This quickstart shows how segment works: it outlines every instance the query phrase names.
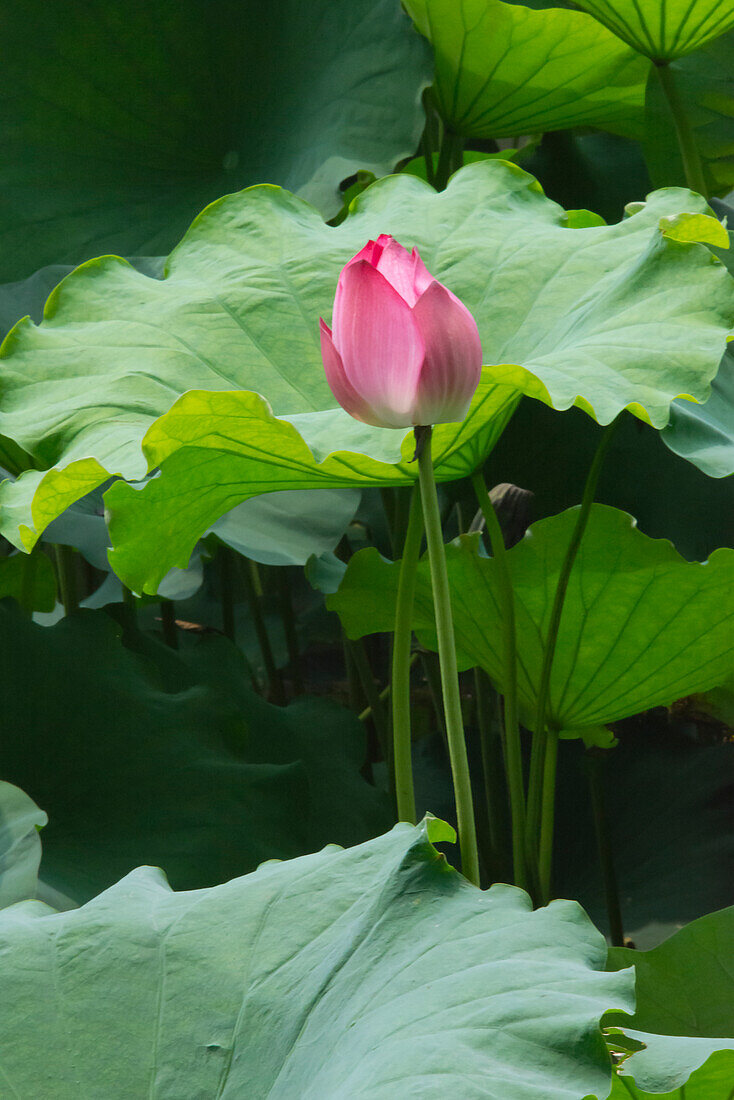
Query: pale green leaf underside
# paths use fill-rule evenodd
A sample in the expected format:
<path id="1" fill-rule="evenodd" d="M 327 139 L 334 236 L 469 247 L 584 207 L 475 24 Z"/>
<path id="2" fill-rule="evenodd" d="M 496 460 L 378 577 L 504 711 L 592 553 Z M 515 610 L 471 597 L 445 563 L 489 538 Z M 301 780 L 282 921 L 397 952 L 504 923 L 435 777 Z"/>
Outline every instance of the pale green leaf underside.
<path id="1" fill-rule="evenodd" d="M 434 88 L 441 116 L 456 132 L 476 137 L 505 137 L 585 125 L 607 125 L 615 129 L 640 129 L 647 63 L 587 14 L 558 8 L 539 10 L 494 0 L 407 0 L 406 9 L 434 48 L 436 69 Z"/>
<path id="2" fill-rule="evenodd" d="M 628 514 L 596 504 L 571 576 L 560 627 L 550 687 L 549 722 L 567 732 L 614 721 L 722 682 L 734 663 L 734 550 L 718 549 L 706 564 L 685 562 L 666 540 L 652 540 L 637 530 Z M 542 663 L 542 649 L 560 567 L 576 518 L 577 508 L 534 524 L 528 536 L 508 553 L 516 601 L 518 644 L 518 692 L 526 724 L 532 724 Z M 501 621 L 493 560 L 478 556 L 476 536 L 461 539 L 447 550 L 458 653 L 463 666 L 481 665 L 501 687 L 504 678 Z M 364 550 L 353 557 L 338 593 L 328 599 L 328 605 L 338 611 L 349 636 L 392 629 L 398 565 L 384 563 L 374 550 Z M 425 559 L 420 565 L 414 624 L 422 641 L 435 650 L 436 644 L 428 565 Z"/>
<path id="3" fill-rule="evenodd" d="M 339 209 L 339 183 L 360 168 L 383 174 L 415 150 L 423 123 L 420 93 L 430 79 L 430 53 L 395 0 L 270 0 L 162 0 L 116 5 L 104 0 L 23 1 L 3 13 L 4 80 L 0 95 L 0 135 L 4 152 L 0 175 L 3 203 L 0 212 L 0 282 L 22 278 L 48 263 L 76 263 L 108 251 L 128 255 L 159 255 L 170 250 L 199 210 L 222 195 L 264 180 L 300 192 L 330 217 Z"/>
<path id="4" fill-rule="evenodd" d="M 728 0 L 577 0 L 578 5 L 593 15 L 635 49 L 655 60 L 667 61 L 700 48 L 706 43 L 716 38 L 734 25 L 734 10 Z"/>
<path id="5" fill-rule="evenodd" d="M 680 189 L 657 192 L 636 214 L 618 225 L 568 229 L 563 211 L 543 195 L 534 179 L 515 166 L 488 160 L 464 168 L 441 195 L 413 176 L 389 177 L 363 192 L 340 227 L 328 227 L 310 205 L 279 189 L 263 185 L 224 199 L 206 209 L 168 260 L 165 279 L 149 278 L 115 257 L 92 261 L 71 274 L 50 296 L 41 326 L 21 321 L 3 343 L 0 376 L 0 433 L 18 441 L 46 473 L 33 470 L 0 491 L 4 534 L 27 549 L 47 522 L 111 473 L 138 481 L 149 467 L 139 445 L 144 434 L 186 390 L 251 391 L 262 394 L 278 417 L 332 410 L 335 403 L 325 379 L 318 342 L 318 317 L 329 317 L 339 270 L 370 236 L 389 231 L 407 246 L 417 245 L 430 270 L 464 300 L 476 317 L 493 379 L 564 409 L 576 402 L 605 423 L 626 406 L 659 427 L 668 421 L 670 401 L 681 394 L 705 400 L 734 316 L 731 276 L 702 247 L 668 240 L 660 231 L 661 217 L 706 211 L 702 200 Z M 334 437 L 329 420 L 329 449 L 358 451 L 382 458 L 384 433 Z M 162 517 L 158 526 L 162 535 L 171 519 Z M 176 435 L 161 424 L 158 436 Z"/>
<path id="6" fill-rule="evenodd" d="M 0 909 L 16 902 L 35 897 L 38 883 L 38 872 L 41 856 L 41 844 L 39 831 L 47 822 L 47 816 L 24 791 L 8 782 L 0 781 Z"/>
<path id="7" fill-rule="evenodd" d="M 428 842 L 447 837 L 438 823 L 428 820 L 417 828 L 403 825 L 363 846 L 342 851 L 332 848 L 293 861 L 265 865 L 251 875 L 208 890 L 173 894 L 159 871 L 142 867 L 76 912 L 55 915 L 35 902 L 15 907 L 0 915 L 1 1027 L 4 1038 L 0 1075 L 11 1095 L 54 1096 L 56 1100 L 115 1095 L 124 1080 L 127 1095 L 172 1100 L 187 1096 L 281 1100 L 348 1097 L 383 1100 L 412 1095 L 443 1100 L 447 1095 L 494 1100 L 536 1100 L 539 1078 L 547 1095 L 562 1100 L 607 1093 L 611 1074 L 597 1020 L 607 1008 L 632 1009 L 632 972 L 605 973 L 606 944 L 575 902 L 558 901 L 534 913 L 524 892 L 501 884 L 484 893 L 470 886 Z"/>

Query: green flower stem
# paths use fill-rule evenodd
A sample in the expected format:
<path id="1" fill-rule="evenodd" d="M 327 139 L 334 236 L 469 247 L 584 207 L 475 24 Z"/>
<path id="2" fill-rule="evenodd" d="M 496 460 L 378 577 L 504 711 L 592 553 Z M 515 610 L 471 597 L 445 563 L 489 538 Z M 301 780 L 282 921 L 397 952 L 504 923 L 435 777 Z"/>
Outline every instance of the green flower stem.
<path id="1" fill-rule="evenodd" d="M 166 645 L 173 649 L 178 649 L 178 631 L 175 620 L 175 609 L 173 601 L 169 600 L 162 600 L 160 604 L 161 620 L 163 637 Z"/>
<path id="2" fill-rule="evenodd" d="M 547 904 L 551 899 L 551 882 L 555 803 L 555 793 L 559 732 L 553 728 L 548 731 L 543 769 L 540 844 L 539 849 L 539 883 L 541 904 Z"/>
<path id="3" fill-rule="evenodd" d="M 233 586 L 234 582 L 233 569 L 233 553 L 228 547 L 221 545 L 219 553 L 220 579 L 220 604 L 222 616 L 222 630 L 225 636 L 231 641 L 235 642 L 235 627 Z"/>
<path id="4" fill-rule="evenodd" d="M 605 429 L 600 440 L 588 474 L 576 522 L 560 571 L 553 602 L 544 647 L 543 660 L 537 698 L 534 732 L 530 766 L 526 828 L 526 853 L 530 861 L 534 860 L 539 840 L 542 805 L 543 780 L 547 742 L 546 715 L 553 662 L 565 597 L 571 573 L 587 524 L 603 463 L 617 425 L 621 418 L 621 412 Z"/>
<path id="5" fill-rule="evenodd" d="M 459 839 L 463 874 L 475 885 L 479 885 L 478 853 L 472 794 L 463 724 L 447 568 L 431 454 L 431 426 L 415 429 L 419 468 L 419 478 L 430 566 L 444 703 L 444 710 L 455 796 Z"/>
<path id="6" fill-rule="evenodd" d="M 265 669 L 271 701 L 279 705 L 285 704 L 285 691 L 280 673 L 276 666 L 260 603 L 261 589 L 259 575 L 254 562 L 243 558 L 241 564 L 241 576 L 248 605 Z M 227 548 L 225 554 L 230 556 L 233 552 Z"/>
<path id="7" fill-rule="evenodd" d="M 417 567 L 423 534 L 423 519 L 419 487 L 413 486 L 408 523 L 404 544 L 398 585 L 392 657 L 392 718 L 393 758 L 398 819 L 415 824 L 416 817 L 412 761 L 410 706 L 410 682 L 412 621 Z"/>
<path id="8" fill-rule="evenodd" d="M 472 483 L 486 524 L 496 568 L 503 626 L 504 668 L 504 684 L 505 754 L 512 823 L 513 872 L 516 885 L 527 889 L 528 881 L 525 846 L 525 801 L 517 697 L 517 667 L 515 611 L 514 594 L 503 534 L 481 472 L 477 470 L 472 476 Z"/>
<path id="9" fill-rule="evenodd" d="M 276 569 L 276 579 L 278 588 L 280 612 L 283 623 L 294 694 L 301 694 L 305 691 L 297 636 L 295 616 L 289 570 L 287 566 L 283 566 Z"/>
<path id="10" fill-rule="evenodd" d="M 506 762 L 504 746 L 502 742 L 502 726 L 498 708 L 499 698 L 493 690 L 489 678 L 482 668 L 474 668 L 476 700 L 488 825 L 491 862 L 490 875 L 492 881 L 508 881 L 512 872 L 508 864 L 509 842 L 506 813 L 502 810 L 507 806 L 507 793 L 503 780 L 506 773 Z"/>
<path id="11" fill-rule="evenodd" d="M 604 887 L 611 942 L 613 946 L 624 946 L 624 931 L 617 879 L 603 789 L 603 770 L 604 759 L 600 751 L 586 750 L 585 757 L 598 851 Z"/>
<path id="12" fill-rule="evenodd" d="M 451 175 L 461 167 L 463 162 L 464 138 L 445 128 L 444 129 L 435 176 L 434 185 L 437 191 L 444 190 Z"/>
<path id="13" fill-rule="evenodd" d="M 345 634 L 345 642 L 365 698 L 371 710 L 372 721 L 379 741 L 383 756 L 387 759 L 388 745 L 388 736 L 387 719 L 385 709 L 379 697 L 379 690 L 362 639 L 354 640 L 348 639 Z"/>
<path id="14" fill-rule="evenodd" d="M 683 164 L 687 184 L 690 189 L 708 198 L 704 173 L 700 155 L 693 130 L 685 107 L 679 95 L 674 73 L 668 62 L 655 64 L 655 69 L 673 119 Z"/>
<path id="15" fill-rule="evenodd" d="M 64 545 L 56 544 L 55 553 L 58 585 L 65 614 L 68 615 L 77 609 L 79 605 L 75 553 L 72 547 Z"/>

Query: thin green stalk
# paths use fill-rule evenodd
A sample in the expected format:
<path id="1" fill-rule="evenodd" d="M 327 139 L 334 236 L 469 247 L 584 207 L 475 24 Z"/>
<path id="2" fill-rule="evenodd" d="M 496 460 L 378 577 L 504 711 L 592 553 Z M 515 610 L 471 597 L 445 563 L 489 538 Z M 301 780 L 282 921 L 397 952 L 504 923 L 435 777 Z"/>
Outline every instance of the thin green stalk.
<path id="1" fill-rule="evenodd" d="M 624 946 L 624 931 L 617 879 L 606 811 L 603 786 L 603 758 L 598 751 L 586 750 L 585 757 L 600 866 L 603 880 L 611 943 L 615 946 Z"/>
<path id="2" fill-rule="evenodd" d="M 536 851 L 539 841 L 542 810 L 542 793 L 547 741 L 546 716 L 553 662 L 565 597 L 573 567 L 588 521 L 603 463 L 614 433 L 621 418 L 621 413 L 604 429 L 587 476 L 582 501 L 571 538 L 562 563 L 551 610 L 548 629 L 544 644 L 543 661 L 538 691 L 529 778 L 526 829 L 526 852 L 532 857 Z"/>
<path id="3" fill-rule="evenodd" d="M 345 643 L 350 653 L 365 698 L 371 710 L 371 715 L 383 755 L 386 759 L 388 738 L 387 719 L 384 707 L 379 699 L 379 692 L 365 648 L 363 639 L 351 640 L 345 636 Z"/>
<path id="4" fill-rule="evenodd" d="M 504 671 L 504 711 L 506 766 L 512 822 L 513 873 L 516 886 L 526 888 L 528 884 L 525 845 L 525 798 L 517 697 L 517 674 L 516 629 L 514 594 L 503 534 L 481 472 L 477 470 L 472 476 L 472 482 L 479 505 L 485 520 L 496 568 L 503 629 Z"/>
<path id="5" fill-rule="evenodd" d="M 543 768 L 541 808 L 541 822 L 538 865 L 540 896 L 541 904 L 547 904 L 550 900 L 555 809 L 555 794 L 559 732 L 553 728 L 548 731 Z"/>
<path id="6" fill-rule="evenodd" d="M 166 645 L 175 650 L 178 649 L 179 644 L 178 635 L 178 630 L 176 624 L 174 603 L 170 600 L 162 600 L 160 604 L 161 621 L 163 637 Z"/>
<path id="7" fill-rule="evenodd" d="M 356 712 L 360 708 L 362 700 L 363 693 L 359 679 L 354 658 L 349 640 L 342 629 L 342 646 L 347 684 L 348 694 L 348 704 L 350 709 Z"/>
<path id="8" fill-rule="evenodd" d="M 444 128 L 435 176 L 434 185 L 437 191 L 444 190 L 452 173 L 460 168 L 462 163 L 464 140 L 462 136 Z"/>
<path id="9" fill-rule="evenodd" d="M 291 587 L 288 567 L 277 568 L 276 573 L 279 596 L 280 612 L 283 623 L 294 694 L 302 694 L 305 689 L 302 673 Z"/>
<path id="10" fill-rule="evenodd" d="M 495 713 L 499 698 L 493 690 L 488 675 L 480 668 L 474 668 L 478 723 L 491 854 L 491 881 L 507 881 L 511 872 L 508 859 L 509 851 L 508 824 L 506 810 L 508 793 L 502 778 L 506 775 L 505 752 L 502 740 L 499 713 Z"/>
<path id="11" fill-rule="evenodd" d="M 468 880 L 479 886 L 478 853 L 472 793 L 463 725 L 449 585 L 445 553 L 431 453 L 431 426 L 416 429 L 416 446 L 419 468 L 419 479 L 430 566 L 444 703 L 444 711 L 456 805 L 458 832 L 463 872 Z"/>
<path id="12" fill-rule="evenodd" d="M 703 167 L 694 132 L 685 106 L 680 97 L 673 70 L 668 62 L 655 62 L 655 68 L 665 97 L 673 119 L 688 187 L 708 198 Z"/>
<path id="13" fill-rule="evenodd" d="M 55 553 L 58 585 L 65 614 L 68 615 L 77 610 L 79 604 L 76 568 L 75 551 L 69 546 L 57 544 L 55 548 Z"/>
<path id="14" fill-rule="evenodd" d="M 285 704 L 285 692 L 280 673 L 276 666 L 260 603 L 258 592 L 261 591 L 259 580 L 259 575 L 253 563 L 248 559 L 242 559 L 240 572 L 249 609 L 255 630 L 266 674 L 271 701 L 280 705 Z"/>
<path id="15" fill-rule="evenodd" d="M 442 738 L 448 755 L 448 744 L 445 726 L 443 696 L 441 682 L 440 662 L 436 653 L 425 651 L 420 654 L 422 667 L 435 713 L 438 730 Z"/>
<path id="16" fill-rule="evenodd" d="M 220 603 L 222 618 L 222 630 L 225 636 L 231 641 L 235 642 L 235 626 L 233 585 L 234 581 L 233 552 L 229 547 L 221 546 L 219 551 L 220 579 Z"/>
<path id="17" fill-rule="evenodd" d="M 392 691 L 392 686 L 389 682 L 380 692 L 378 698 L 384 702 L 391 697 Z M 364 721 L 368 720 L 372 713 L 372 708 L 368 706 L 358 714 L 358 721 Z M 419 653 L 416 652 L 411 655 L 410 664 L 411 670 L 419 658 Z"/>
<path id="18" fill-rule="evenodd" d="M 403 549 L 398 585 L 392 655 L 392 720 L 393 758 L 398 819 L 415 824 L 416 816 L 412 762 L 412 749 L 410 707 L 410 683 L 412 620 L 417 568 L 423 533 L 423 519 L 419 487 L 413 486 L 408 523 Z"/>

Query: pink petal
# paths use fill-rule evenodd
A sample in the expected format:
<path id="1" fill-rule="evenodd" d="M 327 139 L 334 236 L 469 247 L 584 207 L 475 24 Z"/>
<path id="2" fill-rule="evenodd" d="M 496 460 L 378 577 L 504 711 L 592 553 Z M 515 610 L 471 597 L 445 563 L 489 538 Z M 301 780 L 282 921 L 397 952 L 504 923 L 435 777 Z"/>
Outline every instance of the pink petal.
<path id="1" fill-rule="evenodd" d="M 346 266 L 353 264 L 362 260 L 365 260 L 374 266 L 377 264 L 374 258 L 375 249 L 378 253 L 378 257 L 382 250 L 381 246 L 378 246 L 377 242 L 370 239 L 364 247 L 349 260 Z"/>
<path id="2" fill-rule="evenodd" d="M 338 403 L 354 418 L 370 423 L 368 406 L 363 402 L 346 377 L 341 358 L 333 343 L 331 331 L 324 321 L 320 319 L 321 350 L 327 381 Z"/>
<path id="3" fill-rule="evenodd" d="M 412 251 L 413 266 L 414 264 L 413 280 L 414 292 L 417 298 L 421 296 L 434 280 L 436 281 L 426 268 L 416 248 Z"/>
<path id="4" fill-rule="evenodd" d="M 394 239 L 390 235 L 381 234 L 376 241 L 370 239 L 364 247 L 348 261 L 346 267 L 361 260 L 365 260 L 376 267 L 381 256 L 383 250 L 386 245 Z"/>
<path id="5" fill-rule="evenodd" d="M 346 376 L 354 389 L 370 407 L 374 418 L 370 421 L 388 427 L 409 426 L 424 355 L 423 341 L 410 308 L 380 273 L 365 260 L 347 266 L 341 273 L 335 298 L 333 324 L 333 341 L 340 354 Z"/>
<path id="6" fill-rule="evenodd" d="M 481 344 L 475 320 L 463 303 L 435 279 L 417 301 L 413 312 L 425 344 L 425 359 L 418 386 L 418 397 L 414 412 L 414 424 L 426 424 L 457 422 L 464 418 L 480 379 L 482 359 Z"/>
<path id="7" fill-rule="evenodd" d="M 415 305 L 419 294 L 415 289 L 415 259 L 403 246 L 390 237 L 375 265 L 378 270 L 407 303 L 411 307 Z"/>

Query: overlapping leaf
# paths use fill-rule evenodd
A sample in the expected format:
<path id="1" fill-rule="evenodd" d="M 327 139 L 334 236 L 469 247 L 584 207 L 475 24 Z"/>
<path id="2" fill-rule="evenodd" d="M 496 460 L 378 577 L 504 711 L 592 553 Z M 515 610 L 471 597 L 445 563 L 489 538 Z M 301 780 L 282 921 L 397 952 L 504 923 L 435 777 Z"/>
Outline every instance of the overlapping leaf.
<path id="1" fill-rule="evenodd" d="M 659 62 L 669 61 L 700 48 L 721 35 L 734 25 L 734 11 L 726 0 L 577 0 L 578 6 L 593 15 L 633 48 Z"/>
<path id="2" fill-rule="evenodd" d="M 728 1100 L 734 1068 L 734 976 L 730 967 L 734 949 L 734 907 L 709 914 L 686 926 L 652 951 L 638 952 L 623 948 L 611 948 L 609 959 L 609 969 L 634 965 L 636 973 L 636 1012 L 631 1020 L 613 1011 L 605 1020 L 646 1045 L 644 1050 L 633 1054 L 621 1068 L 621 1074 L 634 1080 L 640 1088 L 654 1094 L 667 1093 L 686 1084 L 685 1097 L 700 1100 Z M 690 1092 L 686 1083 L 693 1072 Z"/>
<path id="3" fill-rule="evenodd" d="M 27 0 L 3 13 L 4 71 L 0 125 L 4 155 L 0 173 L 3 197 L 0 226 L 3 260 L 0 281 L 22 278 L 47 263 L 78 262 L 104 252 L 153 255 L 167 252 L 205 203 L 250 184 L 269 181 L 297 190 L 331 216 L 339 208 L 338 183 L 361 167 L 382 175 L 415 149 L 422 128 L 421 90 L 430 79 L 429 53 L 395 0 L 311 0 L 306 4 L 293 0 L 158 0 L 154 8 L 140 0 L 120 6 L 105 0 L 60 0 L 50 5 L 40 0 Z"/>
<path id="4" fill-rule="evenodd" d="M 75 913 L 53 914 L 36 902 L 15 906 L 0 915 L 0 1027 L 4 1036 L 0 1076 L 17 1095 L 55 1094 L 57 1100 L 116 1093 L 122 1080 L 129 1095 L 171 1100 L 185 1096 L 269 1098 L 368 1097 L 373 1100 L 412 1095 L 438 1100 L 453 1095 L 501 1100 L 537 1100 L 539 1079 L 547 1093 L 562 1100 L 609 1091 L 610 1067 L 597 1021 L 606 1008 L 631 1008 L 632 972 L 604 973 L 605 943 L 576 904 L 562 900 L 534 913 L 526 895 L 513 887 L 496 886 L 484 894 L 469 885 L 432 846 L 429 839 L 446 840 L 451 830 L 433 819 L 417 828 L 403 825 L 365 845 L 344 851 L 330 849 L 290 862 L 266 865 L 250 876 L 204 891 L 173 894 L 160 871 L 142 867 Z"/>
<path id="5" fill-rule="evenodd" d="M 421 250 L 430 269 L 465 300 L 478 319 L 486 362 L 494 365 L 468 424 L 448 430 L 442 438 L 454 464 L 438 471 L 442 478 L 458 476 L 487 454 L 521 389 L 562 408 L 577 402 L 605 423 L 626 405 L 659 426 L 667 420 L 670 400 L 683 393 L 704 399 L 734 316 L 731 277 L 701 248 L 666 239 L 670 216 L 706 209 L 688 192 L 659 192 L 631 218 L 617 225 L 568 230 L 563 212 L 541 194 L 532 178 L 515 167 L 491 161 L 467 166 L 441 195 L 412 177 L 390 177 L 361 195 L 350 217 L 337 228 L 325 226 L 312 207 L 278 189 L 263 186 L 223 200 L 205 211 L 169 259 L 166 279 L 151 279 L 116 259 L 94 261 L 74 273 L 51 295 L 42 326 L 20 323 L 3 345 L 1 432 L 26 448 L 37 466 L 0 493 L 5 533 L 28 549 L 48 521 L 113 472 L 135 480 L 165 459 L 166 469 L 142 494 L 117 487 L 107 499 L 119 516 L 160 495 L 154 533 L 129 520 L 147 545 L 131 549 L 124 576 L 137 589 L 154 585 L 150 561 L 180 566 L 204 528 L 196 528 L 203 509 L 209 513 L 205 527 L 246 497 L 269 489 L 325 486 L 322 457 L 341 450 L 392 464 L 400 459 L 399 433 L 351 424 L 337 409 L 324 377 L 317 340 L 317 318 L 329 315 L 339 269 L 367 238 L 385 230 Z M 339 463 L 345 484 L 412 480 L 416 469 L 363 471 L 352 455 Z M 147 464 L 140 451 L 141 436 L 184 390 L 203 390 L 183 396 L 146 441 Z M 285 423 L 275 423 L 262 401 L 234 390 L 258 390 Z M 186 542 L 166 547 L 166 531 L 186 527 Z M 193 465 L 199 474 L 195 501 L 184 489 Z M 246 445 L 263 449 L 256 457 L 237 439 L 237 425 L 246 429 Z M 199 481 L 211 463 L 217 480 L 206 486 Z M 171 457 L 185 443 L 173 477 Z M 237 471 L 221 467 L 226 455 L 238 466 Z M 223 486 L 230 490 L 224 509 L 219 498 Z M 406 440 L 402 457 L 413 454 Z"/>
<path id="6" fill-rule="evenodd" d="M 694 464 L 711 477 L 720 478 L 734 474 L 734 350 L 729 344 L 712 385 L 711 397 L 702 405 L 695 405 L 689 402 L 675 402 L 671 408 L 671 422 L 663 431 L 662 438 L 671 450 Z M 724 202 L 714 202 L 718 216 L 730 225 L 734 222 L 734 207 Z M 734 252 L 731 247 L 734 234 L 729 230 L 730 249 L 717 252 L 730 271 L 734 271 Z M 731 108 L 734 113 L 734 97 Z"/>
<path id="7" fill-rule="evenodd" d="M 407 0 L 405 7 L 434 48 L 436 63 L 434 90 L 440 114 L 453 131 L 474 137 L 505 137 L 587 125 L 605 125 L 635 131 L 641 124 L 646 72 L 645 61 L 587 14 L 554 6 L 543 10 L 492 0 Z"/>
<path id="8" fill-rule="evenodd" d="M 562 731 L 579 731 L 631 715 L 723 681 L 734 663 L 734 608 L 730 597 L 734 584 L 734 550 L 718 549 L 705 564 L 685 562 L 667 541 L 649 539 L 634 528 L 632 518 L 616 509 L 595 505 L 571 576 L 557 643 L 550 688 L 549 722 Z M 518 625 L 518 692 L 526 723 L 532 724 L 548 620 L 560 568 L 576 518 L 576 508 L 537 523 L 509 555 L 516 601 Z M 503 674 L 502 622 L 493 560 L 478 555 L 475 536 L 453 543 L 448 555 L 458 654 L 465 666 L 480 665 L 502 686 Z M 373 549 L 354 556 L 338 593 L 329 598 L 329 606 L 337 610 L 350 637 L 393 628 L 398 565 L 384 563 Z M 435 650 L 436 643 L 428 564 L 424 559 L 420 567 L 414 623 L 423 642 Z"/>

